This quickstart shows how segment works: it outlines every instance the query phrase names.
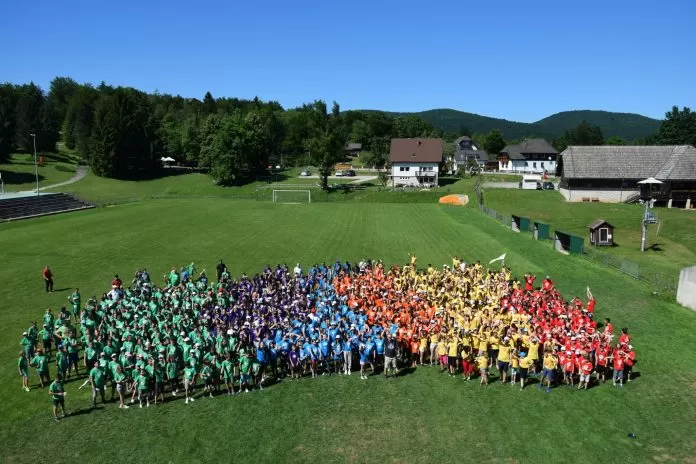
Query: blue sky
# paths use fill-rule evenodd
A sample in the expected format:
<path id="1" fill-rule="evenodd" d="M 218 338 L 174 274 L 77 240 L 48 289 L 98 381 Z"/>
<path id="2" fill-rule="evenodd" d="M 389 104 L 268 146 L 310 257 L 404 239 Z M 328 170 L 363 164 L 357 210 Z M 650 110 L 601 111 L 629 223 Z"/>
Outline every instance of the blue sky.
<path id="1" fill-rule="evenodd" d="M 614 0 L 556 1 L 473 1 L 465 0 L 401 1 L 383 0 L 361 1 L 182 1 L 121 0 L 117 2 L 35 0 L 30 3 L 9 0 L 3 7 L 4 24 L 0 31 L 0 81 L 23 83 L 32 80 L 46 89 L 54 76 L 70 76 L 80 82 L 106 83 L 201 98 L 208 89 L 216 96 L 277 100 L 287 108 L 319 98 L 340 103 L 343 109 L 379 109 L 395 111 L 416 111 L 444 107 L 529 123 L 562 110 L 593 109 L 638 113 L 659 118 L 673 105 L 696 107 L 696 41 L 693 24 L 696 17 L 696 2 L 667 0 L 656 2 Z"/>

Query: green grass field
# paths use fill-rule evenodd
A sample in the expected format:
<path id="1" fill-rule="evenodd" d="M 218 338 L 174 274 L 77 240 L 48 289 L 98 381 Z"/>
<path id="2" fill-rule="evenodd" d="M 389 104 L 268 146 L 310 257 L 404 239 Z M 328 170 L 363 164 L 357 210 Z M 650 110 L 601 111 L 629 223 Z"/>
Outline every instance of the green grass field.
<path id="1" fill-rule="evenodd" d="M 594 203 L 571 203 L 564 201 L 560 193 L 553 191 L 487 189 L 484 193 L 485 205 L 507 215 L 515 214 L 550 224 L 552 228 L 576 234 L 585 238 L 585 246 L 590 247 L 589 240 L 588 225 L 596 219 L 605 219 L 615 226 L 614 237 L 615 247 L 600 247 L 601 251 L 615 254 L 661 273 L 677 275 L 681 269 L 696 263 L 696 216 L 695 212 L 676 209 L 658 208 L 654 210 L 660 221 L 660 225 L 649 225 L 645 253 L 640 252 L 642 206 L 630 204 Z"/>
<path id="2" fill-rule="evenodd" d="M 13 192 L 31 190 L 35 190 L 36 186 L 36 181 L 34 159 L 33 154 L 12 154 L 8 163 L 0 164 L 0 171 L 6 192 Z M 66 152 L 59 153 L 44 153 L 44 165 L 38 167 L 39 183 L 39 187 L 45 186 L 66 181 L 72 177 L 76 171 L 76 160 L 73 156 Z"/>
<path id="3" fill-rule="evenodd" d="M 1 375 L 0 392 L 0 463 L 27 462 L 45 446 L 52 462 L 456 462 L 483 461 L 506 462 L 693 462 L 696 456 L 693 438 L 696 405 L 696 314 L 671 302 L 652 297 L 649 286 L 581 258 L 557 254 L 550 246 L 511 232 L 473 208 L 444 207 L 436 204 L 340 203 L 284 205 L 261 201 L 203 198 L 179 200 L 150 200 L 0 225 L 3 265 L 0 271 L 0 294 L 4 327 L 0 334 Z M 202 399 L 186 406 L 180 398 L 155 408 L 120 410 L 113 404 L 91 410 L 88 389 L 76 390 L 81 381 L 67 384 L 67 408 L 75 414 L 55 425 L 51 419 L 49 397 L 43 390 L 21 391 L 15 365 L 21 332 L 49 306 L 58 310 L 74 287 L 79 287 L 84 299 L 107 290 L 114 272 L 127 280 L 138 267 L 146 266 L 156 278 L 172 267 L 195 261 L 198 268 L 211 268 L 222 257 L 235 273 L 260 271 L 265 263 L 309 263 L 341 259 L 382 258 L 388 263 L 403 263 L 411 251 L 423 265 L 448 263 L 454 253 L 468 260 L 488 260 L 507 251 L 509 264 L 518 276 L 528 271 L 541 275 L 550 274 L 566 297 L 583 295 L 588 284 L 598 299 L 598 317 L 611 317 L 616 327 L 629 326 L 637 349 L 640 377 L 622 390 L 606 385 L 582 392 L 556 388 L 550 395 L 531 387 L 524 391 L 494 382 L 488 388 L 442 375 L 434 368 L 422 368 L 396 379 L 323 378 L 281 383 L 264 391 L 231 398 Z M 73 187 L 88 197 L 138 196 L 171 188 L 172 179 L 136 183 L 109 181 L 89 176 Z M 205 176 L 177 176 L 176 193 L 203 186 L 219 192 Z M 44 294 L 40 273 L 46 263 L 54 270 L 56 293 Z"/>

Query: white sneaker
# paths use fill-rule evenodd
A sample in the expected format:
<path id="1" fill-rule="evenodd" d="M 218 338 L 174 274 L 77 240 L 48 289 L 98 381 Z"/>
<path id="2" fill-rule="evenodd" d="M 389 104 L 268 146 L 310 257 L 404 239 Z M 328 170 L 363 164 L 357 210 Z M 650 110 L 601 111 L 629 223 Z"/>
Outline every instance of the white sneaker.
<path id="1" fill-rule="evenodd" d="M 142 403 L 140 403 L 139 406 L 141 409 L 143 407 Z"/>
<path id="2" fill-rule="evenodd" d="M 146 406 L 147 407 L 149 408 L 150 404 L 149 401 Z"/>
<path id="3" fill-rule="evenodd" d="M 194 398 L 190 398 L 190 402 L 193 402 L 194 400 Z"/>
<path id="4" fill-rule="evenodd" d="M 186 404 L 190 403 L 189 402 L 189 398 L 186 398 L 185 401 Z"/>

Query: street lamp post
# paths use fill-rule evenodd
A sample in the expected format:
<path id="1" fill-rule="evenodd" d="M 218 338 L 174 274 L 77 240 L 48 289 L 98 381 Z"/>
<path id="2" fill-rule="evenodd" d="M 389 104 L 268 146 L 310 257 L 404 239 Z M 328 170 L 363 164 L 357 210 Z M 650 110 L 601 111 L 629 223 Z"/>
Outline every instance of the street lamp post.
<path id="1" fill-rule="evenodd" d="M 36 189 L 36 193 L 38 197 L 39 195 L 39 188 L 38 167 L 37 159 L 36 142 L 36 134 L 31 132 L 30 136 L 32 136 L 33 140 L 34 157 L 35 167 Z"/>

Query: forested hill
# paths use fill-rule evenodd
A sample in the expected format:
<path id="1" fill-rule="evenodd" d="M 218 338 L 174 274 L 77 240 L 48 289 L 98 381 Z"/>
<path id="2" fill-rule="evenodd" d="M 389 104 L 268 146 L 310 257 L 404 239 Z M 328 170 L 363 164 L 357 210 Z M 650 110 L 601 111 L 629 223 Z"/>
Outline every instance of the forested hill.
<path id="1" fill-rule="evenodd" d="M 463 127 L 472 133 L 487 133 L 493 129 L 499 129 L 506 140 L 513 140 L 525 137 L 536 136 L 551 139 L 562 135 L 567 130 L 571 130 L 584 120 L 591 125 L 600 127 L 605 137 L 619 136 L 626 140 L 637 140 L 654 134 L 660 125 L 660 121 L 636 114 L 588 110 L 568 111 L 557 113 L 534 123 L 524 123 L 495 118 L 449 109 L 436 109 L 412 113 L 387 113 L 396 117 L 413 115 L 421 118 L 440 130 L 447 133 L 460 133 Z"/>

